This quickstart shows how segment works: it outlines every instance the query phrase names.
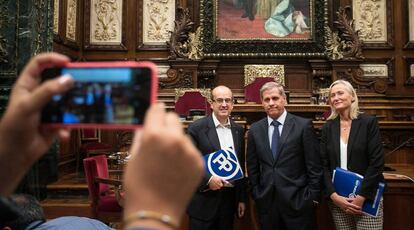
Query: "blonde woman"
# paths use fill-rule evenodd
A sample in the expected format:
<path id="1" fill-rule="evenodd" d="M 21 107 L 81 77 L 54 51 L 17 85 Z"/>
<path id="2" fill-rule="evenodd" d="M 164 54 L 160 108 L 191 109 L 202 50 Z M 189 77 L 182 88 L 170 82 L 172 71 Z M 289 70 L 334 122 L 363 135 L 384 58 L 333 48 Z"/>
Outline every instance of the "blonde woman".
<path id="1" fill-rule="evenodd" d="M 381 201 L 379 213 L 377 217 L 372 217 L 362 213 L 361 208 L 365 200 L 370 200 L 374 199 L 378 183 L 384 180 L 382 173 L 384 161 L 383 147 L 380 138 L 379 126 L 375 117 L 363 114 L 359 112 L 358 99 L 356 92 L 352 85 L 348 82 L 344 80 L 337 80 L 329 87 L 329 102 L 332 112 L 322 130 L 320 149 L 322 161 L 324 166 L 324 193 L 330 199 L 328 203 L 337 229 L 382 229 L 383 219 L 382 201 Z M 350 171 L 355 172 L 364 176 L 362 183 L 361 189 L 355 198 L 343 197 L 337 194 L 332 183 L 332 175 L 333 171 L 336 167 L 340 167 Z"/>

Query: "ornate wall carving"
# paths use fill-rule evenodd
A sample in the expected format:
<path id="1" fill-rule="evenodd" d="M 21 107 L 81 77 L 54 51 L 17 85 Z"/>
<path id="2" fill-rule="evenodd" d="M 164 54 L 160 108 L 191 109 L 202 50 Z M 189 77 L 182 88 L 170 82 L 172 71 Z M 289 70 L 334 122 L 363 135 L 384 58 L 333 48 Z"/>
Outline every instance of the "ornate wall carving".
<path id="1" fill-rule="evenodd" d="M 170 31 L 173 31 L 174 27 L 175 14 L 175 10 L 176 0 L 144 0 L 143 7 L 143 39 L 142 37 L 144 45 L 159 44 L 165 45 L 163 44 L 170 39 Z"/>
<path id="2" fill-rule="evenodd" d="M 355 20 L 355 25 L 357 30 L 360 30 L 360 38 L 365 42 L 387 42 L 387 27 L 386 0 L 353 0 L 353 17 Z"/>
<path id="3" fill-rule="evenodd" d="M 53 18 L 53 32 L 56 34 L 58 34 L 59 28 L 59 10 L 60 4 L 59 6 L 60 1 L 58 0 L 54 0 Z"/>
<path id="4" fill-rule="evenodd" d="M 285 84 L 285 76 L 284 65 L 245 65 L 244 68 L 244 86 L 246 86 L 252 83 L 256 78 L 263 77 L 269 77 L 274 78 L 276 82 L 284 86 Z"/>
<path id="5" fill-rule="evenodd" d="M 103 45 L 108 44 L 112 45 L 117 44 L 121 44 L 122 40 L 122 8 L 123 0 L 92 0 L 92 3 L 90 5 L 90 44 L 99 44 Z"/>
<path id="6" fill-rule="evenodd" d="M 366 78 L 378 78 L 376 77 L 383 78 L 387 78 L 388 76 L 388 66 L 385 64 L 361 64 L 360 67 L 363 71 L 365 79 Z"/>
<path id="7" fill-rule="evenodd" d="M 76 34 L 77 14 L 77 0 L 69 0 L 67 1 L 67 5 L 66 26 L 66 37 L 71 40 L 74 41 L 76 41 Z"/>

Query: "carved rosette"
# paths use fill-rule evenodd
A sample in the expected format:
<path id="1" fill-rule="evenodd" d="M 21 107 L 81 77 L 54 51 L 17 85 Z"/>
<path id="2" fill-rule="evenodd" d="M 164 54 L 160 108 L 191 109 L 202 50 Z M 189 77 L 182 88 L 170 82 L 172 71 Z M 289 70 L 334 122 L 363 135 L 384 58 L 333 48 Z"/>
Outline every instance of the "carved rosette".
<path id="1" fill-rule="evenodd" d="M 265 77 L 269 77 L 274 78 L 275 82 L 276 82 L 284 86 L 285 84 L 285 78 L 284 65 L 245 65 L 244 68 L 244 86 L 246 86 L 252 83 L 256 78 Z"/>
<path id="2" fill-rule="evenodd" d="M 172 31 L 174 27 L 173 22 L 175 18 L 175 0 L 144 0 L 143 21 L 143 40 L 144 44 L 165 44 L 165 42 L 169 40 L 170 36 L 170 31 Z"/>
<path id="3" fill-rule="evenodd" d="M 211 89 L 207 89 L 183 88 L 179 88 L 175 89 L 175 102 L 177 102 L 178 98 L 182 97 L 186 92 L 200 92 L 200 94 L 204 97 L 211 103 Z"/>
<path id="4" fill-rule="evenodd" d="M 57 0 L 54 0 L 53 18 L 53 32 L 56 34 L 58 34 L 59 28 L 59 2 L 61 1 Z"/>
<path id="5" fill-rule="evenodd" d="M 387 42 L 386 9 L 386 0 L 353 0 L 353 16 L 356 22 L 356 29 L 360 31 L 359 35 L 362 40 L 368 42 Z"/>
<path id="6" fill-rule="evenodd" d="M 92 44 L 120 44 L 122 37 L 122 8 L 123 0 L 93 0 L 93 4 L 89 7 L 93 8 L 90 10 L 91 14 L 90 16 L 91 26 L 91 35 L 90 39 Z"/>
<path id="7" fill-rule="evenodd" d="M 159 79 L 159 88 L 163 89 L 184 88 L 189 88 L 193 87 L 193 71 L 189 70 L 185 70 L 181 68 L 177 70 L 177 69 L 170 68 L 167 72 L 167 79 L 163 78 Z"/>
<path id="8" fill-rule="evenodd" d="M 67 14 L 66 33 L 66 37 L 69 39 L 73 41 L 76 41 L 76 33 L 77 13 L 77 0 L 68 0 L 67 3 Z"/>

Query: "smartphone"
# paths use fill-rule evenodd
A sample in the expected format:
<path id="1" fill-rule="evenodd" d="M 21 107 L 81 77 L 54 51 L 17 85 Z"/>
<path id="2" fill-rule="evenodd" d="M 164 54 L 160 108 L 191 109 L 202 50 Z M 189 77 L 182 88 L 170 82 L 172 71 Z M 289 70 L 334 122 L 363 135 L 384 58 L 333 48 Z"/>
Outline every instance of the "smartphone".
<path id="1" fill-rule="evenodd" d="M 52 100 L 46 105 L 42 111 L 41 120 L 45 126 L 56 127 L 91 128 L 126 129 L 135 129 L 143 124 L 144 116 L 150 105 L 156 101 L 158 83 L 156 65 L 151 62 L 88 62 L 70 63 L 60 68 L 50 68 L 42 72 L 42 81 L 58 77 L 69 73 L 75 81 L 74 87 L 64 94 L 53 96 Z"/>

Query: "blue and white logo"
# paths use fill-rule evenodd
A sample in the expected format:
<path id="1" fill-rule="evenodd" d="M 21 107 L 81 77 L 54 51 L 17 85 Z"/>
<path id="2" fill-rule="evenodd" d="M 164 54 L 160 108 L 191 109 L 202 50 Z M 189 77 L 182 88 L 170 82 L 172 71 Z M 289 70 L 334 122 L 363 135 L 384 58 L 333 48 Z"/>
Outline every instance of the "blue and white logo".
<path id="1" fill-rule="evenodd" d="M 231 148 L 223 150 L 219 150 L 213 153 L 204 156 L 205 164 L 207 172 L 213 176 L 221 177 L 225 180 L 229 181 L 233 181 L 238 179 L 243 178 L 243 173 L 242 171 L 236 155 Z"/>

